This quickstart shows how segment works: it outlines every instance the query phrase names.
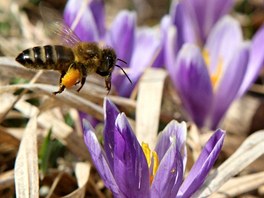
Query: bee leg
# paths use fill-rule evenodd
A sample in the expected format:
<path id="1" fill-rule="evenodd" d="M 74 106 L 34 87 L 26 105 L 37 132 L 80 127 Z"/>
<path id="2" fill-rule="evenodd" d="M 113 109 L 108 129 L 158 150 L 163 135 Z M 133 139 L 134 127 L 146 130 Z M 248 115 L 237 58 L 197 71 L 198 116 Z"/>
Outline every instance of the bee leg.
<path id="1" fill-rule="evenodd" d="M 85 77 L 82 77 L 81 82 L 80 81 L 81 85 L 77 90 L 78 93 L 82 88 L 85 83 L 86 79 L 86 75 Z"/>
<path id="2" fill-rule="evenodd" d="M 55 95 L 59 93 L 62 93 L 64 91 L 65 87 L 65 86 L 61 84 L 63 76 L 64 77 L 66 73 L 67 72 L 63 71 L 61 72 L 60 81 L 60 87 L 58 91 L 52 93 Z"/>
<path id="3" fill-rule="evenodd" d="M 63 76 L 64 77 L 66 73 L 65 71 L 62 71 L 61 74 L 59 83 L 61 84 L 62 80 Z"/>
<path id="4" fill-rule="evenodd" d="M 80 81 L 75 84 L 80 83 L 81 83 L 81 85 L 77 90 L 78 93 L 82 88 L 85 83 L 87 75 L 87 72 L 85 68 L 83 67 L 81 67 L 82 71 L 82 77 L 81 81 Z"/>
<path id="5" fill-rule="evenodd" d="M 111 89 L 111 75 L 109 75 L 105 77 L 105 85 L 108 92 L 108 95 Z"/>
<path id="6" fill-rule="evenodd" d="M 58 91 L 52 93 L 55 95 L 59 93 L 62 93 L 64 91 L 65 87 L 64 85 L 60 85 L 60 87 Z"/>

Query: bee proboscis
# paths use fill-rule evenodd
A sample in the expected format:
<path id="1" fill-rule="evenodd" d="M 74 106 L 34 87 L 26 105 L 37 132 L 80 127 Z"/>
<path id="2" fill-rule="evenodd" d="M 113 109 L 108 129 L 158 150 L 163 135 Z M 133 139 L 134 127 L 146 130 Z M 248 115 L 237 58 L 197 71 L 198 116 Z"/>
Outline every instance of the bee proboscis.
<path id="1" fill-rule="evenodd" d="M 79 83 L 81 84 L 77 91 L 81 90 L 86 80 L 87 75 L 90 74 L 95 73 L 105 78 L 105 85 L 108 92 L 111 90 L 111 76 L 115 66 L 121 69 L 131 83 L 132 82 L 122 67 L 116 64 L 117 61 L 126 62 L 118 58 L 117 57 L 115 51 L 109 47 L 100 47 L 98 43 L 94 42 L 82 42 L 74 32 L 61 20 L 55 20 L 49 27 L 53 32 L 51 33 L 58 35 L 66 45 L 52 45 L 38 46 L 24 50 L 16 57 L 16 61 L 28 68 L 35 69 L 57 70 L 61 73 L 60 80 L 60 86 L 58 91 L 53 92 L 55 95 L 64 91 L 65 88 L 69 88 Z"/>

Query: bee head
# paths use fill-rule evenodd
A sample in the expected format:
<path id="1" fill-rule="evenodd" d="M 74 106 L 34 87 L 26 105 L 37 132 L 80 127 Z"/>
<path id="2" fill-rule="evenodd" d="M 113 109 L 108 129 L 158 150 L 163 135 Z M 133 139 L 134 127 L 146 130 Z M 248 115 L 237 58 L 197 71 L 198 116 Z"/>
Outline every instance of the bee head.
<path id="1" fill-rule="evenodd" d="M 126 62 L 121 59 L 117 58 L 116 54 L 114 50 L 110 48 L 106 48 L 102 50 L 102 57 L 100 67 L 98 67 L 96 73 L 100 75 L 105 77 L 105 82 L 107 90 L 110 91 L 111 87 L 111 77 L 113 70 L 115 66 L 120 68 L 126 76 L 130 82 L 131 84 L 132 82 L 126 73 L 121 66 L 117 65 L 116 66 L 116 61 L 120 61 L 126 64 Z"/>
<path id="2" fill-rule="evenodd" d="M 97 72 L 99 74 L 102 76 L 106 76 L 111 75 L 112 72 L 114 68 L 116 61 L 117 58 L 115 53 L 113 49 L 109 48 L 106 48 L 102 50 L 102 55 L 100 67 L 98 67 Z"/>

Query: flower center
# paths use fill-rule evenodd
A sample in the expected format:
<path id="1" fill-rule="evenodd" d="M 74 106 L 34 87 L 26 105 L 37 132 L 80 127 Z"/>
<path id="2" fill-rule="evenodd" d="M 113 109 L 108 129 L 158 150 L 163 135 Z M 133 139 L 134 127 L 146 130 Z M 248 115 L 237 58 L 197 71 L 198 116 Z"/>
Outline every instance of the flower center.
<path id="1" fill-rule="evenodd" d="M 146 143 L 142 142 L 142 149 L 145 155 L 149 169 L 150 170 L 151 170 L 150 168 L 152 167 L 152 172 L 150 171 L 150 184 L 151 184 L 157 171 L 159 165 L 159 161 L 158 156 L 156 152 L 151 150 L 149 147 L 150 146 Z"/>
<path id="2" fill-rule="evenodd" d="M 210 77 L 212 85 L 213 88 L 215 89 L 221 77 L 223 70 L 222 72 L 223 68 L 223 60 L 220 56 L 217 61 L 217 65 L 214 73 L 210 73 Z M 209 50 L 204 49 L 202 53 L 204 60 L 208 68 L 208 70 L 211 64 L 211 60 L 210 55 L 208 51 Z"/>

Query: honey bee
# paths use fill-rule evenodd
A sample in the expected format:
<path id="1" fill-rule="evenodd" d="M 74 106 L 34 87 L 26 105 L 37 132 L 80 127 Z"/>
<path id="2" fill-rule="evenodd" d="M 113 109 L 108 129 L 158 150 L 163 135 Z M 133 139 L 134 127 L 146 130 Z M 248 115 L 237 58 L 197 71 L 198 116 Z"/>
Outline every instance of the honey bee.
<path id="1" fill-rule="evenodd" d="M 105 78 L 105 85 L 108 92 L 111 90 L 111 76 L 115 66 L 120 68 L 131 83 L 132 82 L 122 67 L 116 64 L 117 60 L 127 64 L 124 60 L 117 58 L 115 51 L 110 47 L 100 47 L 98 43 L 94 42 L 82 42 L 69 26 L 67 26 L 62 20 L 53 20 L 52 23 L 49 27 L 50 31 L 60 37 L 64 43 L 64 45 L 52 45 L 38 46 L 24 50 L 16 57 L 16 61 L 28 68 L 33 69 L 55 70 L 61 72 L 59 90 L 52 93 L 55 94 L 62 93 L 65 88 L 69 88 L 80 83 L 80 87 L 76 90 L 79 92 L 85 83 L 87 75 L 95 73 Z M 50 10 L 44 12 L 50 13 Z"/>

